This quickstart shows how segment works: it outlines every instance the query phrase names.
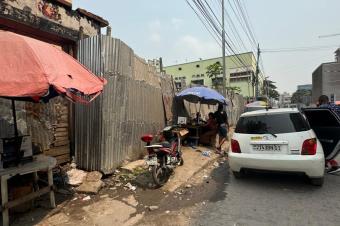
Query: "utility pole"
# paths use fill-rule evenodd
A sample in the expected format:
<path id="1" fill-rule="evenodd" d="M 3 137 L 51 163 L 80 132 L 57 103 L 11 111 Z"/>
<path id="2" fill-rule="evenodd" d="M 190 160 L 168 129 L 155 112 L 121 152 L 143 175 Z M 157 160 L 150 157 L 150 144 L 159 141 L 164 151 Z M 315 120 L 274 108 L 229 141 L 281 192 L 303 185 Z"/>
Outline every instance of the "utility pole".
<path id="1" fill-rule="evenodd" d="M 269 98 L 269 80 L 266 79 L 269 77 L 265 77 L 264 84 L 264 91 L 267 98 Z"/>
<path id="2" fill-rule="evenodd" d="M 225 26 L 224 13 L 225 9 L 224 0 L 222 0 L 222 58 L 223 76 L 223 96 L 226 97 L 227 97 L 226 86 L 227 86 L 226 81 L 226 67 L 225 50 Z"/>
<path id="3" fill-rule="evenodd" d="M 260 48 L 258 43 L 257 54 L 257 62 L 256 67 L 255 82 L 255 101 L 257 100 L 259 93 L 259 68 L 260 52 Z"/>

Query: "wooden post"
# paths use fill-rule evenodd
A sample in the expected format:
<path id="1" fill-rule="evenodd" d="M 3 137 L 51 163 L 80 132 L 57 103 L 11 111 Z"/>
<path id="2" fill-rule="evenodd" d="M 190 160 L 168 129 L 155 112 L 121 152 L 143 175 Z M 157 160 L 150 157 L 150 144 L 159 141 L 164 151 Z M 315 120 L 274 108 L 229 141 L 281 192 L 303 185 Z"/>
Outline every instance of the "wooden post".
<path id="1" fill-rule="evenodd" d="M 2 205 L 2 212 L 3 222 L 3 226 L 9 226 L 9 212 L 7 207 L 6 206 L 8 202 L 8 190 L 7 181 L 8 177 L 6 176 L 1 176 L 1 187 Z"/>
<path id="2" fill-rule="evenodd" d="M 14 125 L 14 133 L 16 139 L 18 136 L 18 131 L 17 120 L 16 113 L 15 102 L 13 98 L 11 101 L 12 106 L 12 110 Z"/>
<path id="3" fill-rule="evenodd" d="M 39 190 L 38 179 L 39 181 L 38 173 L 36 172 L 33 173 L 34 179 L 34 187 L 35 191 L 38 191 Z"/>
<path id="4" fill-rule="evenodd" d="M 112 30 L 110 26 L 107 26 L 106 35 L 110 37 L 111 37 Z"/>
<path id="5" fill-rule="evenodd" d="M 55 208 L 56 207 L 55 202 L 55 197 L 53 189 L 53 177 L 52 168 L 49 168 L 48 171 L 48 185 L 50 188 L 51 189 L 50 194 L 50 203 L 52 208 Z"/>
<path id="6" fill-rule="evenodd" d="M 78 36 L 79 40 L 85 39 L 84 38 L 84 28 L 81 26 L 80 26 L 78 35 L 79 37 Z"/>

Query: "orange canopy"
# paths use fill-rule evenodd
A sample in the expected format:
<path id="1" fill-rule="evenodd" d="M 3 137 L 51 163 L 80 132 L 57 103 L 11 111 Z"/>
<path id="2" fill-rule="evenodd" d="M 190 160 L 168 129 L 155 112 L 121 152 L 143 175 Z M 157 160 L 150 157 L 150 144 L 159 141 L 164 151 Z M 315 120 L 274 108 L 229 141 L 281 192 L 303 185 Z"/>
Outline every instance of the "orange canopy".
<path id="1" fill-rule="evenodd" d="M 17 97 L 22 98 L 28 97 L 37 98 L 47 96 L 51 88 L 59 94 L 65 94 L 74 101 L 85 100 L 94 97 L 102 92 L 106 80 L 96 76 L 87 69 L 74 58 L 50 44 L 31 38 L 6 31 L 0 31 L 0 97 Z"/>

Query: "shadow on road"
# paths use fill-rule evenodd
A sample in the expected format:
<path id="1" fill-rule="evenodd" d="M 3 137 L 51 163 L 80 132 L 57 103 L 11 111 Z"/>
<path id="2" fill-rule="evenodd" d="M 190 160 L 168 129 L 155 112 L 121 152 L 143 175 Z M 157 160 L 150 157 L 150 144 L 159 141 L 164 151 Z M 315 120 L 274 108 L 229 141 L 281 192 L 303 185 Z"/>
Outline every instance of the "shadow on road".
<path id="1" fill-rule="evenodd" d="M 209 200 L 211 202 L 216 202 L 225 199 L 227 195 L 226 190 L 226 188 L 230 182 L 230 175 L 227 163 L 223 163 L 218 167 L 213 169 L 213 170 L 211 174 L 211 178 L 212 178 L 214 182 L 215 188 L 210 191 L 210 195 Z"/>
<path id="2" fill-rule="evenodd" d="M 285 173 L 277 172 L 270 172 L 248 171 L 245 177 L 237 180 L 235 178 L 233 182 L 237 182 L 240 185 L 248 187 L 254 187 L 259 188 L 270 189 L 274 190 L 279 189 L 293 190 L 296 192 L 301 192 L 314 191 L 320 189 L 321 187 L 311 185 L 308 177 L 304 175 L 300 174 Z"/>

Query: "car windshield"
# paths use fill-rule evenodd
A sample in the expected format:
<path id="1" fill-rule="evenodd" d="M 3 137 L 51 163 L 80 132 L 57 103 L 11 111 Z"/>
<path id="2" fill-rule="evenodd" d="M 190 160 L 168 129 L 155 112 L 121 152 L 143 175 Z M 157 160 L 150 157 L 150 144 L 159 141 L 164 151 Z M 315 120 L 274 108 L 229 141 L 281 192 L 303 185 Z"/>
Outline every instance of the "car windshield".
<path id="1" fill-rule="evenodd" d="M 280 113 L 278 114 L 267 114 L 263 115 L 249 116 L 241 117 L 238 122 L 235 131 L 236 133 L 251 134 L 276 134 L 298 132 L 310 130 L 310 126 L 305 119 L 300 113 Z"/>

